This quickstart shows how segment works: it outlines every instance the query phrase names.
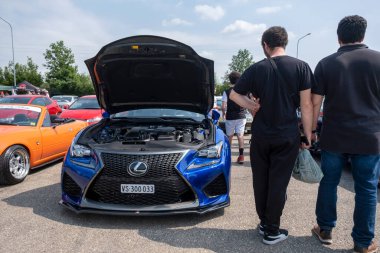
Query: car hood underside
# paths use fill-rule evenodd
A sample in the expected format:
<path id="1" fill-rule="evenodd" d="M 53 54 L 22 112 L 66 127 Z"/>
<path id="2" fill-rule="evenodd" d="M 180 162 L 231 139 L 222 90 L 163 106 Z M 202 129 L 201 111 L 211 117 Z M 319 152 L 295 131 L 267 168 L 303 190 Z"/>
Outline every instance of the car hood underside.
<path id="1" fill-rule="evenodd" d="M 214 91 L 214 76 L 213 61 L 201 57 L 190 47 L 177 41 L 155 36 L 135 36 L 116 41 L 103 47 L 96 56 L 86 61 L 94 86 L 99 103 L 105 110 L 111 114 L 132 109 L 162 107 L 187 110 L 197 112 L 206 115 L 212 107 Z"/>

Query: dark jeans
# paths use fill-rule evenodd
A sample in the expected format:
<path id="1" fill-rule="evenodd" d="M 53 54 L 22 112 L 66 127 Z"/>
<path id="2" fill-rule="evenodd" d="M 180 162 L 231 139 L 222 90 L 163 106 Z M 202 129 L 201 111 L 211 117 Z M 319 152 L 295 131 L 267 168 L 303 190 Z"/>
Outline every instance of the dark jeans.
<path id="1" fill-rule="evenodd" d="M 336 226 L 337 214 L 336 206 L 337 202 L 337 189 L 341 176 L 342 170 L 350 157 L 352 167 L 352 174 L 354 181 L 355 193 L 354 226 L 351 234 L 356 246 L 365 248 L 369 246 L 374 237 L 376 215 L 377 193 L 377 187 L 380 169 L 380 155 L 361 155 L 334 153 L 326 151 L 322 151 L 321 158 L 321 166 L 324 176 L 320 183 L 319 188 L 316 209 L 317 222 L 321 229 L 330 230 Z"/>
<path id="2" fill-rule="evenodd" d="M 253 177 L 253 184 L 256 207 L 256 209 L 262 225 L 266 225 L 268 233 L 277 231 L 280 225 L 280 220 L 286 200 L 286 192 L 287 188 L 295 162 L 297 156 L 299 151 L 300 141 L 299 137 L 292 137 L 294 138 L 262 139 L 256 138 L 252 140 L 250 151 L 251 164 Z"/>

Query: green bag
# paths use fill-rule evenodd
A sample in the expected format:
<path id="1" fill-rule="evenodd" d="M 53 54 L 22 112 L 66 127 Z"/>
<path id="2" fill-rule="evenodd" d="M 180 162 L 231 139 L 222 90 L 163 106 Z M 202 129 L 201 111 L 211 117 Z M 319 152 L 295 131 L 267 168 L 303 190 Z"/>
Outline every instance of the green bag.
<path id="1" fill-rule="evenodd" d="M 314 159 L 310 153 L 309 150 L 305 149 L 300 149 L 299 153 L 297 158 L 293 169 L 292 176 L 296 179 L 306 183 L 319 183 L 320 181 L 323 177 L 323 173 L 319 165 Z"/>

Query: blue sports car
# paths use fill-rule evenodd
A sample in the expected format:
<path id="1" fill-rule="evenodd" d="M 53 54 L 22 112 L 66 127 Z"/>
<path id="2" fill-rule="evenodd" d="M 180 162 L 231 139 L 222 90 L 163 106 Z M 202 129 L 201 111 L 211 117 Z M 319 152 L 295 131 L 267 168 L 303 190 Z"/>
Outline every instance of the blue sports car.
<path id="1" fill-rule="evenodd" d="M 62 193 L 61 204 L 78 213 L 84 212 L 135 215 L 154 215 L 184 213 L 206 213 L 229 205 L 231 154 L 228 140 L 224 133 L 215 125 L 220 115 L 215 110 L 208 116 L 213 105 L 214 89 L 214 74 L 213 61 L 201 57 L 190 47 L 182 43 L 166 38 L 154 36 L 135 36 L 119 40 L 104 46 L 95 57 L 86 61 L 94 86 L 98 101 L 104 111 L 103 118 L 99 123 L 89 126 L 77 134 L 64 160 L 61 179 Z"/>

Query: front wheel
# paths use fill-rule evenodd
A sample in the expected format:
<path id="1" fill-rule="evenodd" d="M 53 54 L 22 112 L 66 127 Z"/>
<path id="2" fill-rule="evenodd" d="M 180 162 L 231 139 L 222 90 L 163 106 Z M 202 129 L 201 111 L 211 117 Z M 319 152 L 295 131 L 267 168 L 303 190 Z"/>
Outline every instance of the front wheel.
<path id="1" fill-rule="evenodd" d="M 19 145 L 15 145 L 8 148 L 3 155 L 0 156 L 0 184 L 13 185 L 21 182 L 25 179 L 29 172 L 30 168 L 30 161 L 29 154 L 25 148 Z"/>

